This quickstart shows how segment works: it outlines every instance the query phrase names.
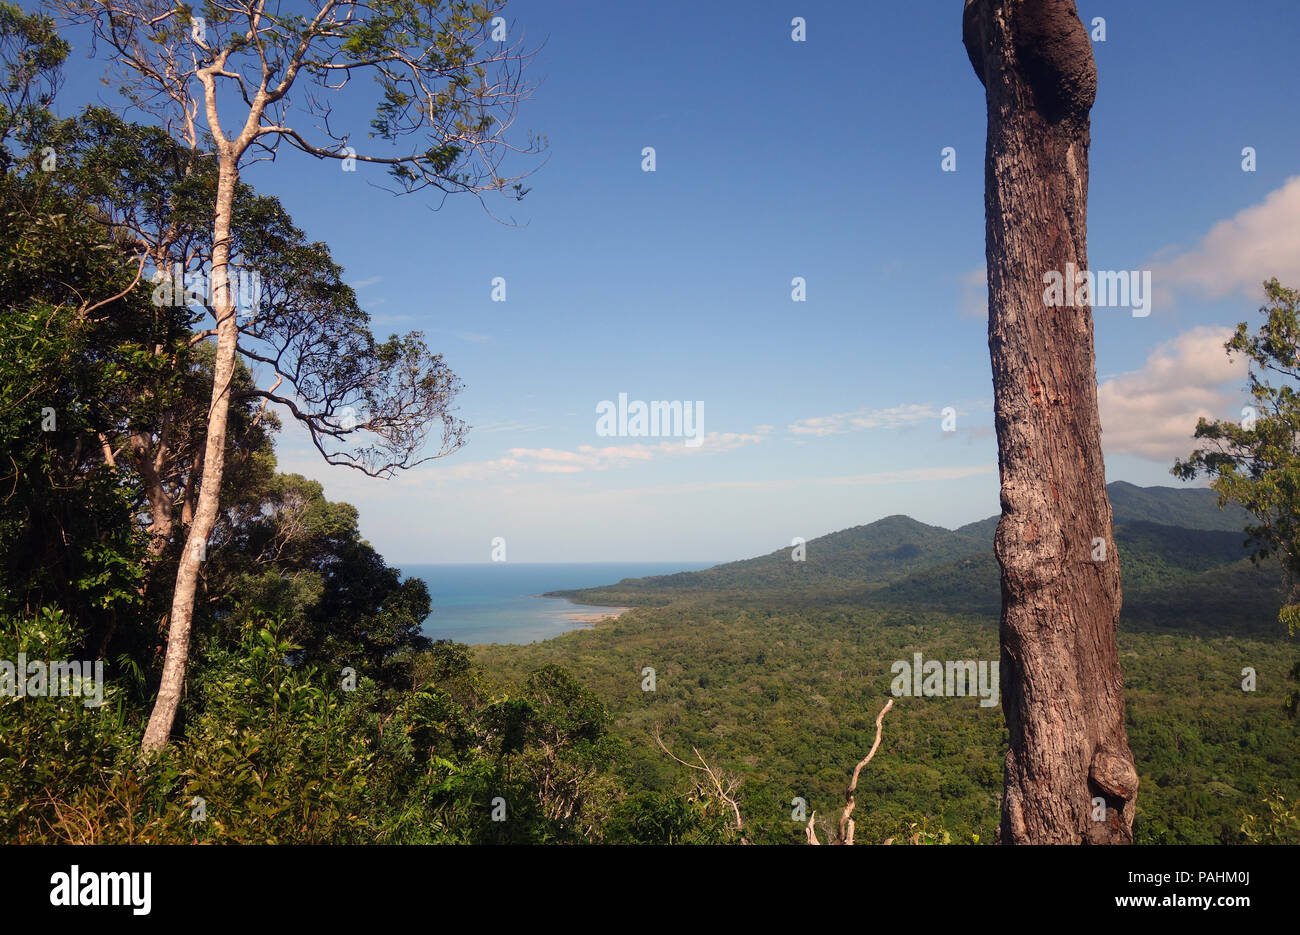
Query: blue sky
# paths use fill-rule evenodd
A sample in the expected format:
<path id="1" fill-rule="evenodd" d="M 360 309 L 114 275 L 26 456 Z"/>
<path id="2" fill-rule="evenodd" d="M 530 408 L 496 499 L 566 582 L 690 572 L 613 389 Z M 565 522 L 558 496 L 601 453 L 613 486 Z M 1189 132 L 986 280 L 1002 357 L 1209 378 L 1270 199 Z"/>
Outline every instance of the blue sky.
<path id="1" fill-rule="evenodd" d="M 898 512 L 949 528 L 996 513 L 998 505 L 991 380 L 982 301 L 984 95 L 960 44 L 960 0 L 878 4 L 783 2 L 634 4 L 520 0 L 509 4 L 512 35 L 542 46 L 531 68 L 541 83 L 518 123 L 547 136 L 551 147 L 522 204 L 495 203 L 520 226 L 497 224 L 473 199 L 452 199 L 437 213 L 423 195 L 395 198 L 373 186 L 385 178 L 286 151 L 276 164 L 252 166 L 244 180 L 280 197 L 301 227 L 329 244 L 381 332 L 421 330 L 466 383 L 459 412 L 474 428 L 464 449 L 386 482 L 324 465 L 292 424 L 279 440 L 280 467 L 321 479 L 329 496 L 358 506 L 364 535 L 392 562 L 487 562 L 493 537 L 506 539 L 509 561 L 734 560 Z M 1172 486 L 1171 458 L 1187 452 L 1197 415 L 1231 416 L 1245 404 L 1242 372 L 1221 351 L 1225 328 L 1256 317 L 1266 276 L 1300 283 L 1300 124 L 1296 119 L 1298 5 L 1292 0 L 1255 0 L 1230 6 L 1201 2 L 1079 3 L 1082 19 L 1106 18 L 1106 41 L 1093 43 L 1101 82 L 1092 122 L 1089 252 L 1092 269 L 1152 269 L 1157 298 L 1149 318 L 1106 307 L 1094 311 L 1108 479 Z M 705 444 L 688 450 L 680 438 L 607 438 L 596 435 L 596 406 L 625 392 L 632 399 L 703 401 Z M 87 61 L 75 51 L 61 108 L 74 111 L 89 95 L 119 103 L 98 81 L 103 61 Z M 363 134 L 370 113 L 349 100 L 338 116 Z M 941 409 L 957 409 L 957 432 L 941 432 Z M 956 147 L 957 172 L 940 171 L 944 146 Z M 792 278 L 805 277 L 807 302 L 791 301 Z M 791 41 L 793 17 L 807 20 L 807 42 Z M 1258 170 L 1243 173 L 1241 150 L 1255 147 Z M 508 300 L 492 302 L 491 281 L 504 276 Z M 656 172 L 641 171 L 644 146 L 656 148 Z"/>

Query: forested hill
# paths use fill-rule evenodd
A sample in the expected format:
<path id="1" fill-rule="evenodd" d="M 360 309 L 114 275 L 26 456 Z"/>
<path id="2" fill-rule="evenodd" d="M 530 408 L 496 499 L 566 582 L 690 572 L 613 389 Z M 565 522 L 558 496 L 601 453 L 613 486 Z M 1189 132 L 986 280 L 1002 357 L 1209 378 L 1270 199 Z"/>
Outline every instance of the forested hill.
<path id="1" fill-rule="evenodd" d="M 924 524 L 905 516 L 897 515 L 809 540 L 803 561 L 793 561 L 791 547 L 700 571 L 622 581 L 602 588 L 552 592 L 581 602 L 606 604 L 661 605 L 680 599 L 724 595 L 729 602 L 866 604 L 997 616 L 1000 603 L 999 574 L 991 549 L 997 516 L 952 530 Z M 1248 560 L 1243 529 L 1251 518 L 1237 507 L 1219 508 L 1216 495 L 1208 489 L 1142 488 L 1121 481 L 1107 485 L 1116 521 L 1114 540 L 1122 561 L 1125 624 L 1144 628 L 1273 633 L 1281 600 L 1279 576 L 1273 565 L 1256 566 Z"/>
<path id="2" fill-rule="evenodd" d="M 1219 508 L 1217 494 L 1207 488 L 1140 487 L 1123 481 L 1116 481 L 1107 485 L 1107 491 L 1117 522 L 1148 521 L 1161 524 L 1195 529 L 1239 532 L 1252 521 L 1249 513 L 1234 505 Z"/>
<path id="3" fill-rule="evenodd" d="M 894 515 L 869 524 L 832 533 L 807 542 L 805 561 L 792 561 L 790 546 L 762 556 L 720 565 L 704 570 L 620 581 L 614 588 L 653 592 L 670 600 L 676 593 L 740 590 L 781 590 L 805 587 L 838 587 L 848 583 L 856 585 L 888 582 L 907 574 L 984 550 L 988 544 L 977 538 L 926 524 L 902 515 Z M 572 596 L 580 592 L 554 592 L 556 596 Z"/>

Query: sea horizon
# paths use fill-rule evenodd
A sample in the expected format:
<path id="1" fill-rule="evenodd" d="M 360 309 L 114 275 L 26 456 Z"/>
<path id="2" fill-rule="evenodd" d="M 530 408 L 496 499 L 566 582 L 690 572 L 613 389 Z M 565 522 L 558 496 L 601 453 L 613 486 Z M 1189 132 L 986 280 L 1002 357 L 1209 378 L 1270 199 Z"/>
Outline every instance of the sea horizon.
<path id="1" fill-rule="evenodd" d="M 550 562 L 524 562 L 511 560 L 510 562 L 441 562 L 389 561 L 389 565 L 396 568 L 415 567 L 460 567 L 551 566 L 659 566 L 679 568 L 683 570 L 697 570 L 731 562 L 743 560 L 752 556 L 743 556 L 742 558 L 705 561 L 643 561 L 633 560 Z"/>
<path id="2" fill-rule="evenodd" d="M 612 585 L 623 579 L 676 573 L 712 567 L 717 562 L 607 562 L 541 562 L 413 563 L 399 564 L 404 579 L 419 578 L 428 586 L 433 610 L 423 623 L 422 632 L 431 639 L 448 639 L 467 644 L 524 644 L 552 638 L 590 626 L 593 615 L 616 615 L 623 607 L 579 604 L 564 598 L 543 597 L 546 592 Z"/>

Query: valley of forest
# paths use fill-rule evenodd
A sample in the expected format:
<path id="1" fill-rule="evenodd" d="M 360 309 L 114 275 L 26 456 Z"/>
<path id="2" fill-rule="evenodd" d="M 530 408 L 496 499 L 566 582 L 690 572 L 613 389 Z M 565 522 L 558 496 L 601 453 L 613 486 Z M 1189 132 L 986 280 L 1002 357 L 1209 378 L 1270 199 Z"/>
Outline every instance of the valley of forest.
<path id="1" fill-rule="evenodd" d="M 627 744 L 619 775 L 631 789 L 670 791 L 684 771 L 657 746 L 656 730 L 677 756 L 690 760 L 697 749 L 711 765 L 742 780 L 736 797 L 753 841 L 802 842 L 803 822 L 792 819 L 797 797 L 829 824 L 837 822 L 851 769 L 872 744 L 875 716 L 891 694 L 891 664 L 898 659 L 991 660 L 998 659 L 998 569 L 991 550 L 996 517 L 951 531 L 896 516 L 810 540 L 804 562 L 791 561 L 790 549 L 698 572 L 619 582 L 603 588 L 555 594 L 584 602 L 634 606 L 638 609 L 589 629 L 531 645 L 474 647 L 485 668 L 508 680 L 522 680 L 535 667 L 558 664 L 581 674 L 613 715 L 612 733 Z M 1208 489 L 1141 488 L 1118 481 L 1109 485 L 1125 590 L 1120 639 L 1128 709 L 1128 729 L 1142 782 L 1134 828 L 1136 843 L 1245 843 L 1270 834 L 1295 842 L 1296 829 L 1268 819 L 1300 793 L 1297 724 L 1283 712 L 1298 646 L 1277 623 L 1282 581 L 1274 567 L 1253 563 L 1243 550 L 1244 512 L 1219 507 Z M 884 722 L 882 747 L 858 781 L 858 841 L 992 843 L 998 826 L 1005 730 L 1001 707 L 981 707 L 975 697 L 899 697 Z M 1254 691 L 1243 691 L 1243 668 L 1259 676 Z M 655 669 L 654 691 L 643 690 L 644 668 Z"/>

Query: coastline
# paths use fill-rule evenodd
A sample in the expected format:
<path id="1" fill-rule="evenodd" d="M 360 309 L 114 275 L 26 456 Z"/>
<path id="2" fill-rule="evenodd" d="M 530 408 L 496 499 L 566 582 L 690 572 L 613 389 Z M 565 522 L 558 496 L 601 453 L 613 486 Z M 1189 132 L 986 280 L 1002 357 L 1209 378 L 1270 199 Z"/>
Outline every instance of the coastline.
<path id="1" fill-rule="evenodd" d="M 598 611 L 577 611 L 564 614 L 567 619 L 590 626 L 603 621 L 616 619 L 633 608 L 627 607 L 613 607 Z"/>
<path id="2" fill-rule="evenodd" d="M 539 598 L 561 600 L 570 604 L 573 609 L 562 613 L 564 619 L 587 627 L 591 627 L 600 622 L 615 619 L 634 608 L 628 606 L 606 605 L 591 605 L 581 604 L 568 597 L 555 594 L 547 593 L 532 596 Z M 582 609 L 584 608 L 600 608 L 598 609 Z"/>

